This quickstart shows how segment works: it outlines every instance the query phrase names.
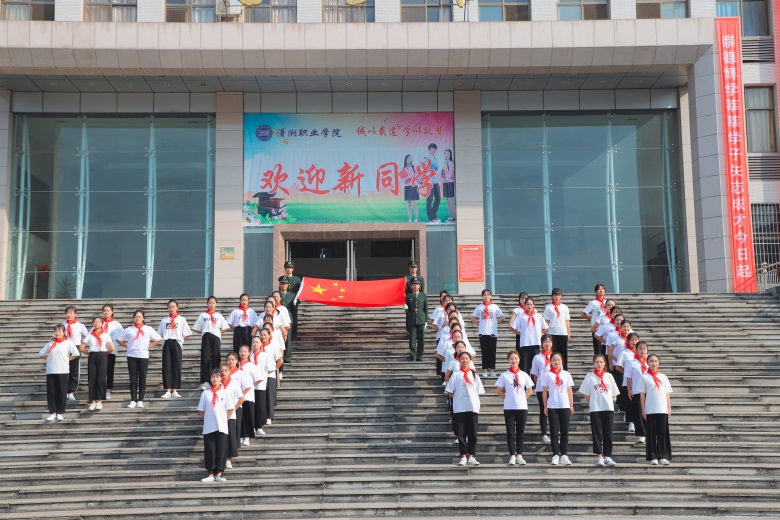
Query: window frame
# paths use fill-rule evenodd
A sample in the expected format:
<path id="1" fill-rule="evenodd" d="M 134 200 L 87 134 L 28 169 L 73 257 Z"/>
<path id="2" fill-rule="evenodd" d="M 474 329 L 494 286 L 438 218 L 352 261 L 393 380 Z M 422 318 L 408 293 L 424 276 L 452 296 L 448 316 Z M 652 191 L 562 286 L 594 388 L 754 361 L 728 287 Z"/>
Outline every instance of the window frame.
<path id="1" fill-rule="evenodd" d="M 520 1 L 496 0 L 485 0 L 479 2 L 480 21 L 483 21 L 481 15 L 482 7 L 501 7 L 502 11 L 502 21 L 530 21 L 530 16 L 531 4 L 530 0 Z M 507 19 L 507 7 L 525 6 L 527 10 L 527 17 L 524 19 L 517 18 Z"/>
<path id="2" fill-rule="evenodd" d="M 746 143 L 746 149 L 749 155 L 768 154 L 773 154 L 778 152 L 777 139 L 776 98 L 775 85 L 745 85 L 744 90 L 745 133 Z M 749 116 L 751 112 L 754 113 L 769 113 L 769 123 L 768 128 L 770 136 L 770 150 L 750 151 Z M 751 89 L 766 89 L 769 93 L 768 97 L 770 105 L 763 107 L 748 107 L 748 97 L 747 92 Z"/>
<path id="3" fill-rule="evenodd" d="M 218 21 L 217 2 L 222 0 L 166 0 L 165 5 L 165 19 L 166 23 L 214 23 Z M 192 13 L 194 9 L 204 10 L 209 9 L 213 9 L 213 19 L 209 20 L 192 20 Z M 181 20 L 176 20 L 170 19 L 170 14 L 177 12 L 183 12 L 185 19 Z"/>
<path id="4" fill-rule="evenodd" d="M 19 21 L 55 21 L 55 15 L 54 10 L 55 8 L 55 0 L 2 0 L 0 3 L 0 20 L 8 20 L 5 15 L 5 5 L 23 6 L 27 6 L 27 18 Z M 50 6 L 50 14 L 51 18 L 44 17 L 42 18 L 32 18 L 32 6 L 42 6 L 45 16 L 46 6 Z"/>
<path id="5" fill-rule="evenodd" d="M 689 0 L 636 0 L 637 12 L 637 19 L 661 19 L 690 18 L 690 4 Z M 663 6 L 666 4 L 685 4 L 685 15 L 681 17 L 663 18 Z M 657 4 L 659 7 L 659 17 L 639 17 L 639 4 Z"/>
<path id="6" fill-rule="evenodd" d="M 728 4 L 739 3 L 739 13 L 741 33 L 743 38 L 758 38 L 770 36 L 773 36 L 773 20 L 772 3 L 766 0 L 750 0 L 750 3 L 756 3 L 760 2 L 764 4 L 764 12 L 765 18 L 766 34 L 754 35 L 745 36 L 744 31 L 745 25 L 744 8 L 745 0 L 724 0 L 722 1 L 716 0 L 716 17 L 717 15 L 717 4 Z"/>
<path id="7" fill-rule="evenodd" d="M 328 4 L 324 1 L 322 3 L 322 17 L 323 23 L 374 23 L 376 19 L 376 4 L 375 0 L 370 0 L 358 5 L 350 5 L 346 4 L 346 0 L 338 0 L 338 3 Z M 333 11 L 338 12 L 347 10 L 350 9 L 355 9 L 363 12 L 362 20 L 357 21 L 335 22 L 328 22 L 328 12 Z M 369 19 L 369 8 L 372 14 L 370 21 Z"/>
<path id="8" fill-rule="evenodd" d="M 420 0 L 413 2 L 405 3 L 404 0 L 400 0 L 400 21 L 403 23 L 448 23 L 454 20 L 454 8 L 457 4 L 451 0 Z M 420 12 L 424 12 L 424 20 L 408 20 L 403 17 L 406 10 L 413 10 L 414 13 Z M 439 12 L 439 20 L 430 20 L 429 13 L 431 10 Z M 449 12 L 449 20 L 441 20 L 441 12 Z"/>
<path id="9" fill-rule="evenodd" d="M 135 19 L 131 22 L 137 22 L 138 8 L 138 0 L 106 0 L 102 1 L 98 0 L 84 0 L 84 20 L 87 21 L 87 13 L 90 8 L 100 7 L 108 9 L 110 16 L 108 21 L 113 22 L 129 22 L 131 21 L 119 20 L 115 20 L 115 8 L 128 8 L 132 7 L 135 8 Z"/>
<path id="10" fill-rule="evenodd" d="M 597 20 L 610 19 L 609 4 L 609 0 L 588 1 L 586 0 L 558 0 L 556 4 L 556 12 L 558 20 L 572 21 L 591 20 Z M 591 17 L 585 18 L 586 7 L 592 6 L 597 9 L 601 5 L 605 10 L 605 16 L 602 18 L 597 17 L 589 18 Z M 576 19 L 566 18 L 561 18 L 561 8 L 579 7 L 580 17 Z"/>
<path id="11" fill-rule="evenodd" d="M 274 3 L 275 0 L 268 0 L 256 6 L 248 6 L 244 7 L 245 12 L 244 23 L 297 23 L 297 14 L 298 0 L 287 0 L 295 3 L 279 4 Z M 285 10 L 291 9 L 295 14 L 295 19 L 287 21 L 274 21 L 274 12 L 282 9 Z M 255 12 L 269 12 L 268 21 L 258 21 L 250 19 Z"/>

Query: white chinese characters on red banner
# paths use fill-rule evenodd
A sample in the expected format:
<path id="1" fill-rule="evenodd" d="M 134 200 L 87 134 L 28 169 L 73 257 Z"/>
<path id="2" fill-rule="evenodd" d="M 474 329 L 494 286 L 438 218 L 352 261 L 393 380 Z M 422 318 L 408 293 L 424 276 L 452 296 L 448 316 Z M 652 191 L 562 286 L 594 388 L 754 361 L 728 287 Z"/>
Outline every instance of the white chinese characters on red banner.
<path id="1" fill-rule="evenodd" d="M 744 100 L 743 95 L 740 18 L 717 18 L 716 22 L 717 34 L 717 48 L 721 79 L 721 91 L 726 157 L 726 168 L 729 210 L 729 224 L 731 232 L 731 245 L 734 287 L 735 292 L 757 292 L 754 258 L 750 201 L 749 198 L 744 116 Z"/>

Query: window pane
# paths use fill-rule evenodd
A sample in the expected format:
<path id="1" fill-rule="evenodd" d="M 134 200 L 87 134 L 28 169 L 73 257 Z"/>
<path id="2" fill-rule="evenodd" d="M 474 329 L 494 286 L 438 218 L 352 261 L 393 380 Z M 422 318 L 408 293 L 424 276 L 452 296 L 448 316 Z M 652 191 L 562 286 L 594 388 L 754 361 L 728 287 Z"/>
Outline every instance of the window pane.
<path id="1" fill-rule="evenodd" d="M 188 22 L 188 15 L 189 11 L 185 9 L 175 8 L 169 7 L 166 11 L 166 22 Z"/>
<path id="2" fill-rule="evenodd" d="M 743 1 L 742 8 L 743 36 L 764 36 L 769 35 L 767 15 L 767 6 L 765 1 L 760 0 L 758 1 Z"/>
<path id="3" fill-rule="evenodd" d="M 515 6 L 511 5 L 506 5 L 504 9 L 505 9 L 505 21 L 529 21 L 529 9 L 528 5 L 519 5 Z"/>
<path id="4" fill-rule="evenodd" d="M 44 21 L 54 21 L 55 13 L 55 6 L 52 4 L 33 4 L 30 6 L 31 20 Z"/>
<path id="5" fill-rule="evenodd" d="M 402 22 L 425 22 L 425 9 L 418 7 L 401 7 Z"/>
<path id="6" fill-rule="evenodd" d="M 608 19 L 608 9 L 606 4 L 597 4 L 593 5 L 585 4 L 583 6 L 583 19 L 587 20 Z"/>
<path id="7" fill-rule="evenodd" d="M 90 5 L 86 6 L 85 5 L 84 18 L 85 21 L 111 21 L 111 6 L 105 6 Z"/>
<path id="8" fill-rule="evenodd" d="M 734 1 L 730 2 L 726 1 L 718 1 L 716 4 L 716 17 L 740 17 L 740 1 Z"/>
<path id="9" fill-rule="evenodd" d="M 495 21 L 503 21 L 503 7 L 499 6 L 480 6 L 479 11 L 480 21 L 484 21 L 488 22 Z"/>
<path id="10" fill-rule="evenodd" d="M 762 108 L 769 109 L 773 108 L 772 98 L 771 94 L 772 92 L 771 88 L 759 87 L 749 87 L 745 89 L 745 96 L 746 108 Z"/>
<path id="11" fill-rule="evenodd" d="M 685 2 L 680 2 L 676 3 L 666 3 L 662 4 L 661 9 L 661 18 L 683 18 L 687 17 L 687 11 Z"/>
<path id="12" fill-rule="evenodd" d="M 768 110 L 748 110 L 747 115 L 746 127 L 748 140 L 748 152 L 775 152 L 774 127 L 774 111 Z"/>
<path id="13" fill-rule="evenodd" d="M 581 6 L 577 5 L 571 6 L 561 5 L 558 6 L 559 20 L 565 20 L 569 21 L 574 20 L 582 20 L 582 13 Z"/>
<path id="14" fill-rule="evenodd" d="M 15 5 L 3 4 L 3 19 L 11 21 L 20 21 L 29 20 L 29 5 Z"/>
<path id="15" fill-rule="evenodd" d="M 659 3 L 636 3 L 636 13 L 638 19 L 653 19 L 660 18 L 661 11 Z"/>

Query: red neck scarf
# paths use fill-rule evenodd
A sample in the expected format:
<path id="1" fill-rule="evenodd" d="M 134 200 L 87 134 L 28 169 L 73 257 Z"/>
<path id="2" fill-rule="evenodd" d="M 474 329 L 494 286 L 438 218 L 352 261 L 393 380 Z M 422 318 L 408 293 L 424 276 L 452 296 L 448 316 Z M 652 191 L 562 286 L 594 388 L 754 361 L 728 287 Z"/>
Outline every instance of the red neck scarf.
<path id="1" fill-rule="evenodd" d="M 634 346 L 630 346 L 627 341 L 626 346 L 626 350 L 631 351 L 634 355 L 636 359 L 637 356 L 637 352 L 635 347 Z"/>
<path id="2" fill-rule="evenodd" d="M 601 388 L 606 391 L 607 390 L 607 386 L 604 381 L 605 370 L 603 368 L 600 372 L 595 369 L 594 368 L 593 372 L 600 380 L 600 385 L 599 383 L 600 388 Z"/>
<path id="3" fill-rule="evenodd" d="M 658 371 L 648 370 L 648 372 L 652 377 L 654 381 L 655 385 L 657 389 L 661 389 L 660 388 L 662 382 L 660 378 L 658 376 Z"/>
<path id="4" fill-rule="evenodd" d="M 239 364 L 240 369 L 243 370 L 243 366 L 246 364 L 252 362 L 248 359 L 246 360 L 240 361 Z"/>
<path id="5" fill-rule="evenodd" d="M 640 362 L 641 368 L 641 373 L 644 374 L 648 371 L 648 367 L 646 363 L 647 356 L 643 357 L 645 358 L 641 358 L 637 357 L 636 359 Z"/>
<path id="6" fill-rule="evenodd" d="M 223 387 L 219 384 L 216 386 L 210 386 L 210 388 L 212 392 L 212 396 L 211 401 L 212 407 L 216 407 L 216 404 L 218 399 L 217 392 Z"/>
<path id="7" fill-rule="evenodd" d="M 265 351 L 266 353 L 266 347 L 270 345 L 270 342 L 266 342 L 268 343 L 261 343 L 260 351 L 264 353 Z"/>
<path id="8" fill-rule="evenodd" d="M 248 321 L 248 316 L 247 312 L 248 306 L 241 305 L 237 308 L 243 312 L 243 320 L 244 322 Z"/>
<path id="9" fill-rule="evenodd" d="M 488 319 L 489 317 L 489 307 L 490 303 L 483 303 L 484 308 L 483 311 L 483 319 Z"/>
<path id="10" fill-rule="evenodd" d="M 73 336 L 71 325 L 77 323 L 77 319 L 73 319 L 71 320 L 66 320 L 67 328 L 67 337 L 70 338 Z"/>
<path id="11" fill-rule="evenodd" d="M 545 356 L 545 367 L 549 366 L 551 362 L 551 356 L 553 352 L 551 350 L 547 353 L 544 351 L 541 352 L 542 355 Z"/>
<path id="12" fill-rule="evenodd" d="M 525 313 L 529 318 L 528 317 L 527 323 L 529 328 L 535 326 L 535 321 L 534 312 L 530 312 L 526 309 Z"/>
<path id="13" fill-rule="evenodd" d="M 144 325 L 142 321 L 140 327 L 136 325 L 137 331 L 134 340 L 136 340 L 140 337 L 138 336 L 144 336 L 143 330 L 142 329 Z"/>
<path id="14" fill-rule="evenodd" d="M 525 313 L 526 309 L 525 305 L 521 304 L 519 304 L 519 306 Z"/>
<path id="15" fill-rule="evenodd" d="M 469 374 L 470 370 L 467 366 L 467 368 L 462 368 L 461 366 L 461 372 L 463 373 L 463 377 L 467 384 L 473 384 L 471 380 L 469 378 Z"/>
<path id="16" fill-rule="evenodd" d="M 102 341 L 101 337 L 100 337 L 103 331 L 103 329 L 93 329 L 91 333 L 91 334 L 96 340 L 99 346 L 102 347 Z"/>
<path id="17" fill-rule="evenodd" d="M 553 302 L 551 302 L 554 307 L 554 310 L 559 319 L 561 317 L 560 312 L 558 308 L 560 304 L 560 302 L 556 303 L 554 300 Z"/>
<path id="18" fill-rule="evenodd" d="M 509 370 L 509 371 L 513 373 L 515 377 L 515 381 L 519 387 L 520 384 L 520 380 L 519 376 L 520 368 L 518 367 L 514 368 L 514 369 L 510 367 Z"/>
<path id="19" fill-rule="evenodd" d="M 169 328 L 172 332 L 175 328 L 175 319 L 180 315 L 177 313 L 175 314 L 169 314 L 170 321 Z"/>
<path id="20" fill-rule="evenodd" d="M 222 379 L 222 386 L 227 389 L 231 382 L 231 379 L 230 374 L 226 379 Z"/>
<path id="21" fill-rule="evenodd" d="M 207 309 L 205 312 L 210 316 L 210 320 L 215 324 L 217 323 L 215 318 L 214 315 L 216 311 L 211 311 Z"/>
<path id="22" fill-rule="evenodd" d="M 253 350 L 252 355 L 253 353 L 253 361 L 255 365 L 258 365 L 258 357 L 261 352 L 260 350 Z"/>
<path id="23" fill-rule="evenodd" d="M 238 364 L 237 366 L 233 367 L 230 372 L 231 375 L 238 371 L 239 369 Z"/>
<path id="24" fill-rule="evenodd" d="M 278 309 L 283 306 L 281 305 L 283 304 L 279 303 L 275 305 L 275 308 Z"/>
<path id="25" fill-rule="evenodd" d="M 628 344 L 628 338 L 626 333 L 625 335 L 622 331 L 622 328 L 616 328 L 616 330 L 620 338 L 622 338 L 625 342 L 626 347 Z"/>
<path id="26" fill-rule="evenodd" d="M 107 331 L 108 327 L 107 324 L 113 322 L 115 318 L 111 317 L 107 317 L 109 318 L 103 318 L 104 327 Z"/>
<path id="27" fill-rule="evenodd" d="M 601 307 L 601 310 L 606 313 L 607 311 L 605 304 L 605 298 L 600 298 L 596 297 L 595 300 L 599 302 Z"/>
<path id="28" fill-rule="evenodd" d="M 61 338 L 52 338 L 52 344 L 49 349 L 48 352 L 49 353 L 67 338 L 63 337 Z"/>
<path id="29" fill-rule="evenodd" d="M 559 374 L 561 373 L 562 368 L 556 369 L 552 367 L 551 366 L 550 371 L 551 373 L 555 374 L 556 378 L 556 385 L 560 387 L 562 385 L 562 381 Z"/>

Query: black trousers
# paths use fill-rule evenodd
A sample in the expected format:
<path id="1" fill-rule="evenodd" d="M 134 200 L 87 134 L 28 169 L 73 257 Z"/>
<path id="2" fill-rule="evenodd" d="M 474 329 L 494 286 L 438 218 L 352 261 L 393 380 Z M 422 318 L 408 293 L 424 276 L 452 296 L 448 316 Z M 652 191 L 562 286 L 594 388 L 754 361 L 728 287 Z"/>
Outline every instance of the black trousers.
<path id="1" fill-rule="evenodd" d="M 254 390 L 255 393 L 254 424 L 255 429 L 259 429 L 263 427 L 267 421 L 268 417 L 267 406 L 267 390 Z"/>
<path id="2" fill-rule="evenodd" d="M 177 341 L 173 339 L 169 339 L 164 342 L 162 349 L 162 370 L 163 388 L 167 390 L 172 389 L 176 390 L 181 388 L 182 349 Z"/>
<path id="3" fill-rule="evenodd" d="M 614 411 L 601 411 L 599 412 L 590 412 L 590 420 L 593 448 L 593 453 L 599 455 L 605 455 L 611 458 L 613 446 L 613 421 Z"/>
<path id="4" fill-rule="evenodd" d="M 238 326 L 233 329 L 233 335 L 232 342 L 233 350 L 237 355 L 239 350 L 242 345 L 246 345 L 251 349 L 251 335 L 252 327 L 250 326 L 244 327 Z"/>
<path id="5" fill-rule="evenodd" d="M 106 380 L 108 360 L 108 354 L 104 352 L 90 352 L 88 358 L 88 383 L 89 401 L 101 401 L 106 399 L 106 393 L 107 387 Z"/>
<path id="6" fill-rule="evenodd" d="M 235 409 L 233 415 L 236 419 L 236 438 L 239 443 L 237 447 L 240 447 L 240 441 L 241 437 L 243 437 L 242 433 L 243 421 L 243 405 Z"/>
<path id="7" fill-rule="evenodd" d="M 206 383 L 210 381 L 210 373 L 212 369 L 219 368 L 221 361 L 221 339 L 212 334 L 208 333 L 203 333 L 201 341 L 201 358 L 200 373 L 201 383 Z"/>
<path id="8" fill-rule="evenodd" d="M 107 368 L 107 389 L 113 389 L 114 381 L 114 375 L 115 367 L 117 356 L 110 353 L 108 357 Z"/>
<path id="9" fill-rule="evenodd" d="M 291 324 L 291 328 L 289 332 L 292 334 L 292 339 L 297 339 L 298 335 L 297 336 L 298 328 L 298 305 L 294 304 L 291 319 L 292 323 Z"/>
<path id="10" fill-rule="evenodd" d="M 561 354 L 563 358 L 563 369 L 567 371 L 568 349 L 568 335 L 552 335 L 553 347 L 553 351 Z"/>
<path id="11" fill-rule="evenodd" d="M 661 459 L 671 460 L 672 454 L 668 421 L 668 414 L 647 414 L 647 419 L 646 426 L 647 430 L 646 447 L 646 460 Z"/>
<path id="12" fill-rule="evenodd" d="M 237 433 L 237 419 L 228 419 L 228 437 L 227 458 L 232 458 L 238 456 L 238 451 L 239 445 Z"/>
<path id="13" fill-rule="evenodd" d="M 130 383 L 131 401 L 143 401 L 145 396 L 149 359 L 144 358 L 128 357 L 127 359 Z"/>
<path id="14" fill-rule="evenodd" d="M 533 358 L 540 352 L 540 345 L 535 345 L 533 346 L 518 347 L 518 352 L 520 356 L 520 367 L 522 371 L 529 375 L 532 367 Z"/>
<path id="15" fill-rule="evenodd" d="M 544 406 L 542 394 L 543 392 L 540 391 L 536 393 L 539 409 L 539 415 L 540 431 L 542 435 L 547 435 L 548 429 L 548 418 L 544 412 Z"/>
<path id="16" fill-rule="evenodd" d="M 458 438 L 459 450 L 460 455 L 475 455 L 477 441 L 478 419 L 478 414 L 473 412 L 460 412 L 452 414 L 453 425 L 456 434 Z"/>
<path id="17" fill-rule="evenodd" d="M 416 325 L 407 323 L 407 329 L 409 333 L 409 352 L 410 358 L 418 361 L 422 361 L 424 350 L 424 337 L 425 325 Z"/>
<path id="18" fill-rule="evenodd" d="M 266 419 L 274 419 L 274 409 L 277 403 L 276 395 L 277 391 L 276 384 L 277 386 L 277 378 L 271 378 L 269 377 L 267 382 L 266 395 L 266 412 L 267 414 Z"/>
<path id="19" fill-rule="evenodd" d="M 50 414 L 64 414 L 67 400 L 69 373 L 64 373 L 60 374 L 46 374 L 47 398 L 48 409 Z"/>
<path id="20" fill-rule="evenodd" d="M 626 405 L 627 397 L 627 393 L 624 395 L 622 388 L 623 377 L 623 373 L 615 369 L 610 372 L 615 380 L 617 386 L 621 389 L 620 393 L 617 397 L 616 402 L 621 412 L 627 412 L 627 403 Z"/>
<path id="21" fill-rule="evenodd" d="M 483 369 L 495 369 L 496 363 L 497 337 L 492 335 L 479 335 L 479 342 L 481 350 L 482 366 Z"/>
<path id="22" fill-rule="evenodd" d="M 528 412 L 527 410 L 510 410 L 504 409 L 504 415 L 507 437 L 507 443 L 509 454 L 512 455 L 518 454 L 522 455 L 524 444 L 524 433 Z"/>
<path id="23" fill-rule="evenodd" d="M 436 373 L 437 375 L 441 375 L 443 379 L 442 366 L 442 360 L 435 358 L 436 364 Z"/>
<path id="24" fill-rule="evenodd" d="M 647 437 L 646 421 L 642 418 L 641 399 L 639 394 L 634 394 L 632 399 L 629 399 L 629 406 L 635 427 L 635 436 L 640 437 Z"/>
<path id="25" fill-rule="evenodd" d="M 81 357 L 80 356 L 75 359 L 69 361 L 69 366 L 68 393 L 74 393 L 78 390 L 78 386 L 80 382 L 80 361 Z"/>
<path id="26" fill-rule="evenodd" d="M 560 408 L 558 409 L 548 409 L 551 434 L 551 446 L 553 455 L 566 455 L 568 451 L 569 429 L 570 419 L 571 413 L 569 408 Z"/>
<path id="27" fill-rule="evenodd" d="M 254 438 L 255 436 L 254 416 L 255 406 L 255 402 L 245 400 L 242 406 L 241 433 L 241 437 L 250 438 Z M 255 392 L 255 390 L 250 390 L 250 392 Z"/>
<path id="28" fill-rule="evenodd" d="M 204 435 L 204 465 L 206 470 L 211 475 L 215 475 L 223 472 L 225 468 L 226 464 L 228 445 L 228 435 L 217 431 Z"/>
<path id="29" fill-rule="evenodd" d="M 622 409 L 626 414 L 626 418 L 627 422 L 636 422 L 636 417 L 635 419 L 634 414 L 628 395 L 628 386 L 623 386 L 621 381 L 621 385 L 619 387 L 620 393 L 616 400 L 622 403 Z"/>
<path id="30" fill-rule="evenodd" d="M 292 354 L 292 334 L 289 330 L 287 337 L 285 341 L 285 350 L 283 356 L 284 363 L 288 363 L 291 362 Z M 279 370 L 283 370 L 283 365 Z"/>
<path id="31" fill-rule="evenodd" d="M 595 333 L 592 333 L 592 338 L 594 355 L 602 354 L 606 354 L 599 340 L 596 338 Z"/>
<path id="32" fill-rule="evenodd" d="M 429 223 L 438 217 L 436 217 L 440 203 L 441 199 L 440 191 L 438 183 L 434 183 L 432 187 L 426 201 L 426 210 Z"/>

